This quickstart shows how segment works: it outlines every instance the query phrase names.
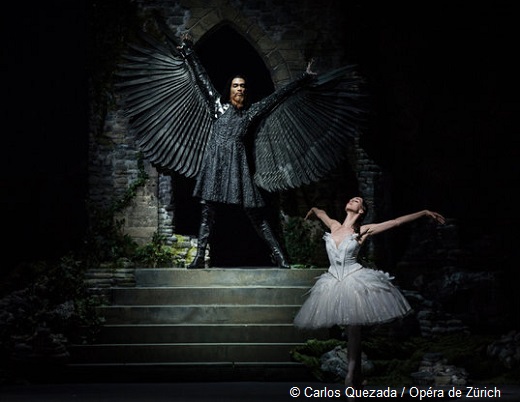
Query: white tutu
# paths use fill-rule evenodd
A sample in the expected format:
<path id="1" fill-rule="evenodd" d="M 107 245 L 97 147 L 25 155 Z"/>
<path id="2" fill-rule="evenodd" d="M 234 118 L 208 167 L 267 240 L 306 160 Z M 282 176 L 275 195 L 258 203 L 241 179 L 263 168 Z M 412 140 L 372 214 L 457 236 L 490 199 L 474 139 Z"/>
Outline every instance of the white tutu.
<path id="1" fill-rule="evenodd" d="M 337 247 L 329 232 L 324 237 L 331 266 L 327 272 L 320 276 L 310 291 L 307 299 L 294 319 L 295 327 L 312 329 L 321 328 L 329 328 L 335 325 L 367 325 L 387 322 L 399 317 L 403 317 L 411 311 L 411 307 L 403 295 L 391 282 L 391 277 L 386 273 L 361 266 L 356 260 L 360 245 L 356 239 L 356 234 L 346 237 L 341 244 Z"/>

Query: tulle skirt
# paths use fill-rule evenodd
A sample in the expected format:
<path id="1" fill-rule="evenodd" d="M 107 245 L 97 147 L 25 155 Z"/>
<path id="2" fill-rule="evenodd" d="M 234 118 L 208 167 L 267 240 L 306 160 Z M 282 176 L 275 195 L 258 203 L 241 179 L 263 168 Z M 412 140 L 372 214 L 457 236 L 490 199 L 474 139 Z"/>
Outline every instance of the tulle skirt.
<path id="1" fill-rule="evenodd" d="M 368 325 L 388 322 L 411 313 L 411 307 L 403 295 L 391 282 L 391 278 L 387 273 L 367 268 L 359 268 L 341 280 L 329 272 L 321 275 L 310 291 L 306 300 L 294 319 L 294 326 L 301 328 L 313 329 L 322 328 L 329 328 L 335 325 Z"/>

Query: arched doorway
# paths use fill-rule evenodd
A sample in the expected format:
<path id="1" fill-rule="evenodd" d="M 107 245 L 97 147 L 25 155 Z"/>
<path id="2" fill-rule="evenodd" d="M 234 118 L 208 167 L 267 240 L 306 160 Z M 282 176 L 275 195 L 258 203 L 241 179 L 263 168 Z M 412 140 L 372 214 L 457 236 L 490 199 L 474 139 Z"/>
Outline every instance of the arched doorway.
<path id="1" fill-rule="evenodd" d="M 248 77 L 248 87 L 253 103 L 275 91 L 269 72 L 260 56 L 244 37 L 227 24 L 223 24 L 208 33 L 196 43 L 196 51 L 216 89 L 222 93 L 225 85 L 230 76 L 239 73 Z M 210 243 L 212 265 L 223 267 L 254 266 L 272 266 L 268 248 L 256 233 L 249 220 L 241 208 L 222 205 L 217 210 L 215 225 Z M 177 175 L 173 186 L 175 204 L 176 232 L 197 235 L 200 209 L 198 203 L 198 199 L 191 197 L 194 181 Z M 275 216 L 276 196 L 266 194 L 266 198 Z"/>

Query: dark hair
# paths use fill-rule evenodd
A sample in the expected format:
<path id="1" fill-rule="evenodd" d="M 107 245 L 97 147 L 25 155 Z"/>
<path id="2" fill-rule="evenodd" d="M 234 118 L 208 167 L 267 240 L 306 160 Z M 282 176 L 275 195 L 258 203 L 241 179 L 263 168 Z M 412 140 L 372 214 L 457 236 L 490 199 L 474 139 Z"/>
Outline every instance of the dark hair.
<path id="1" fill-rule="evenodd" d="M 246 88 L 248 88 L 248 81 L 247 77 L 243 74 L 239 73 L 232 76 L 227 80 L 226 85 L 223 91 L 222 92 L 221 101 L 223 104 L 226 103 L 230 103 L 230 92 L 232 81 L 236 78 L 240 78 L 244 80 L 246 84 Z M 247 90 L 246 92 L 245 92 L 244 103 L 244 107 L 246 108 L 251 105 L 250 104 L 249 100 L 250 98 Z"/>

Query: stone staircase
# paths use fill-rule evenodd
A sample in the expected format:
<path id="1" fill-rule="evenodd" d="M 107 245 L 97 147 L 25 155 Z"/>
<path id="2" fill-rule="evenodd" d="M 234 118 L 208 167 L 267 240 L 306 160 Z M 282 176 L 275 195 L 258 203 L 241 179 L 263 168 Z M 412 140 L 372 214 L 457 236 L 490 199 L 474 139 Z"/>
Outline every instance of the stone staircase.
<path id="1" fill-rule="evenodd" d="M 290 359 L 290 350 L 311 338 L 327 338 L 327 331 L 299 331 L 292 326 L 292 319 L 304 300 L 304 295 L 323 271 L 319 269 L 238 268 L 217 268 L 193 270 L 182 268 L 132 269 L 136 286 L 111 286 L 105 291 L 111 302 L 99 310 L 106 321 L 95 345 L 75 345 L 71 350 L 72 362 L 68 367 L 81 377 L 94 375 L 110 381 L 138 379 L 143 380 L 190 380 L 197 381 L 220 380 L 305 380 L 311 378 L 308 368 Z"/>

